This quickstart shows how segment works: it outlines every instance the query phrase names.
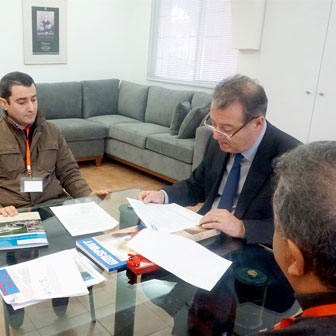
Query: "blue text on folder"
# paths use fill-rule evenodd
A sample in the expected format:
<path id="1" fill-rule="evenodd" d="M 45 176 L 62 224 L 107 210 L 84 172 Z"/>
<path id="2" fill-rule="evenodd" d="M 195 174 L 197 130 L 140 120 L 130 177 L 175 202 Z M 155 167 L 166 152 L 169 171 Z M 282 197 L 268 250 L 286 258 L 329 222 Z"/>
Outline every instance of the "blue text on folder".
<path id="1" fill-rule="evenodd" d="M 12 279 L 8 273 L 7 270 L 3 269 L 4 270 L 0 270 L 0 289 L 2 293 L 4 296 L 14 294 L 19 292 L 19 290 L 16 286 Z"/>

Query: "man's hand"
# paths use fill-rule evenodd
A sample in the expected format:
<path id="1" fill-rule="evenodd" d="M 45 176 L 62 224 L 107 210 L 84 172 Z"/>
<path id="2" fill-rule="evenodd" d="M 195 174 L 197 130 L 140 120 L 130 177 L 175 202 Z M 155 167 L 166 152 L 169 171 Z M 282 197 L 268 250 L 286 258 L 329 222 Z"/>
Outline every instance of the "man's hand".
<path id="1" fill-rule="evenodd" d="M 150 203 L 164 204 L 165 196 L 163 192 L 164 191 L 143 191 L 138 194 L 137 199 L 144 202 L 145 204 Z"/>
<path id="2" fill-rule="evenodd" d="M 222 209 L 212 209 L 201 219 L 200 224 L 203 228 L 212 229 L 212 228 L 220 230 L 229 236 L 239 238 L 243 238 L 245 234 L 245 229 L 242 221 L 237 218 L 226 210 Z"/>
<path id="3" fill-rule="evenodd" d="M 4 216 L 5 217 L 12 216 L 10 217 L 17 215 L 18 213 L 17 209 L 13 206 L 8 206 L 6 207 L 0 208 L 0 214 Z"/>
<path id="4" fill-rule="evenodd" d="M 102 199 L 104 199 L 108 194 L 112 192 L 112 190 L 99 190 L 97 191 L 92 191 L 89 195 L 89 196 L 93 196 L 96 195 Z"/>

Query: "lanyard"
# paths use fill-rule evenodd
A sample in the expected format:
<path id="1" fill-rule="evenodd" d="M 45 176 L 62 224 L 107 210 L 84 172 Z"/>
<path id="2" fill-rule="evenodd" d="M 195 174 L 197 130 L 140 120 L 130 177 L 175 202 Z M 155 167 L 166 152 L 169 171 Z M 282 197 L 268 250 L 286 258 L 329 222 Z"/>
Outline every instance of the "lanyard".
<path id="1" fill-rule="evenodd" d="M 336 304 L 329 304 L 325 305 L 322 305 L 314 307 L 309 308 L 303 311 L 303 313 L 297 317 L 308 317 L 306 316 L 314 317 L 329 316 L 336 315 Z M 291 318 L 282 319 L 279 325 L 273 328 L 274 329 L 280 329 L 285 328 L 292 325 L 294 323 L 295 317 L 291 317 Z"/>
<path id="2" fill-rule="evenodd" d="M 30 154 L 29 137 L 29 126 L 27 126 L 26 129 L 26 134 L 23 132 L 25 136 L 26 144 L 26 162 L 27 172 L 31 177 L 31 158 Z"/>

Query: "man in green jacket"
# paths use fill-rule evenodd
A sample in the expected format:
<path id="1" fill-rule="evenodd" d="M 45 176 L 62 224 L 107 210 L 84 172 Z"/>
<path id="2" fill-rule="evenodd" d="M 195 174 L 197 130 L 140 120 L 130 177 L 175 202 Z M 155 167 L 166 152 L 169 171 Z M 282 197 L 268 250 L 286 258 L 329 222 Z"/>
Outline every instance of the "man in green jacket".
<path id="1" fill-rule="evenodd" d="M 0 214 L 7 216 L 17 214 L 16 208 L 29 207 L 39 204 L 59 201 L 71 198 L 83 197 L 96 194 L 101 196 L 106 195 L 109 191 L 92 192 L 87 183 L 81 176 L 77 162 L 68 147 L 64 138 L 56 126 L 48 122 L 38 110 L 36 88 L 33 80 L 29 75 L 19 72 L 10 72 L 0 80 L 0 102 L 4 111 L 0 119 Z"/>

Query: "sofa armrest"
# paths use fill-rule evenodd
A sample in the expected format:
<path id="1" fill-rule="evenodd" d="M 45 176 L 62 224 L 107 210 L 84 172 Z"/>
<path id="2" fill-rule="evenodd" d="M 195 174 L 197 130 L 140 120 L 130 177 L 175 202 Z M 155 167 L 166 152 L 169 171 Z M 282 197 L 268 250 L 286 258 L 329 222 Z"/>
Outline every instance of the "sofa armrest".
<path id="1" fill-rule="evenodd" d="M 196 132 L 194 148 L 193 160 L 192 169 L 193 170 L 198 167 L 198 166 L 201 162 L 203 158 L 206 147 L 210 137 L 212 136 L 212 131 L 206 127 L 205 126 L 201 126 L 197 128 Z"/>

